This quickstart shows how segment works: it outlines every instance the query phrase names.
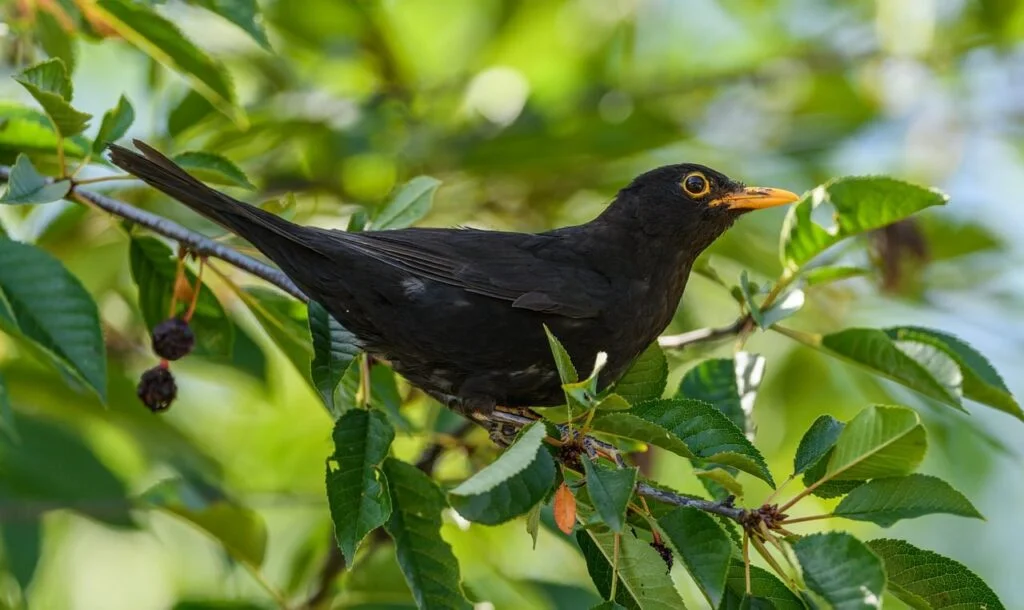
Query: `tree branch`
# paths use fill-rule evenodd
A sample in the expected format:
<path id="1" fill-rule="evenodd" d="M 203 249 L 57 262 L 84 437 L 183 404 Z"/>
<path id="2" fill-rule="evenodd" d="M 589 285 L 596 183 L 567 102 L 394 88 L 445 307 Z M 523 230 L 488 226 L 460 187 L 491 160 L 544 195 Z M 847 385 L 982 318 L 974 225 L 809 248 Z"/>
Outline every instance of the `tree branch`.
<path id="1" fill-rule="evenodd" d="M 667 349 L 682 349 L 699 343 L 716 341 L 733 336 L 739 335 L 751 321 L 750 315 L 744 315 L 728 326 L 716 328 L 705 328 L 674 335 L 659 336 L 658 342 L 661 347 Z"/>
<path id="2" fill-rule="evenodd" d="M 176 241 L 190 251 L 198 255 L 220 259 L 240 269 L 248 272 L 274 285 L 303 302 L 308 302 L 309 298 L 281 271 L 273 267 L 216 242 L 173 221 L 140 209 L 122 201 L 89 190 L 81 189 L 76 184 L 66 198 L 85 204 L 90 204 L 107 212 L 135 223 L 161 235 Z M 0 165 L 0 180 L 8 180 L 12 169 L 8 166 Z M 54 181 L 49 177 L 48 182 Z"/>

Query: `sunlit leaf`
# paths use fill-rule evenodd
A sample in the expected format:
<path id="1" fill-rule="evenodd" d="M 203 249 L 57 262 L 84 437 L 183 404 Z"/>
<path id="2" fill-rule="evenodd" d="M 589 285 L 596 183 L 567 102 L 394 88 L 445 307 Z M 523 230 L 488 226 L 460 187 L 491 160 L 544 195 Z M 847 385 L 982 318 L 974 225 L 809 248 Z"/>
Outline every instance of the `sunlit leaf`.
<path id="1" fill-rule="evenodd" d="M 59 260 L 43 250 L 4 238 L 0 238 L 0 303 L 6 302 L 6 312 L 0 310 L 0 326 L 13 325 L 8 331 L 16 332 L 34 343 L 93 390 L 105 401 L 107 387 L 106 354 L 96 303 L 77 278 L 70 273 Z"/>
<path id="2" fill-rule="evenodd" d="M 144 4 L 131 2 L 127 0 L 98 0 L 94 6 L 99 9 L 106 21 L 126 40 L 160 63 L 181 73 L 190 83 L 194 89 L 208 99 L 214 106 L 237 122 L 244 121 L 244 116 L 235 105 L 235 95 L 231 80 L 224 68 L 209 57 L 184 36 L 176 26 Z"/>
<path id="3" fill-rule="evenodd" d="M 888 579 L 888 591 L 916 610 L 936 610 L 960 608 L 976 608 L 990 610 L 1004 610 L 1005 606 L 987 584 L 963 564 L 931 551 L 918 548 L 902 540 L 878 539 L 867 542 L 868 546 L 882 559 Z"/>
<path id="4" fill-rule="evenodd" d="M 809 192 L 790 208 L 782 232 L 781 252 L 783 265 L 790 271 L 794 271 L 831 246 L 848 237 L 890 224 L 928 207 L 945 204 L 948 198 L 940 192 L 891 178 L 876 176 L 838 178 Z M 835 228 L 822 227 L 812 219 L 812 211 L 816 206 L 830 204 L 835 210 Z"/>
<path id="5" fill-rule="evenodd" d="M 394 429 L 380 412 L 354 409 L 341 415 L 336 422 L 333 434 L 334 452 L 328 461 L 326 473 L 327 495 L 338 545 L 347 561 L 352 562 L 359 545 L 366 535 L 387 521 L 392 509 L 387 481 L 380 469 L 394 439 Z"/>
<path id="6" fill-rule="evenodd" d="M 828 602 L 836 610 L 878 609 L 881 605 L 886 578 L 881 559 L 864 544 L 849 534 L 833 532 L 833 533 L 808 535 L 793 543 L 792 547 L 800 564 L 804 579 L 808 587 Z"/>
<path id="7" fill-rule="evenodd" d="M 18 205 L 23 204 L 40 204 L 56 201 L 64 197 L 70 190 L 70 181 L 64 180 L 50 182 L 36 170 L 27 156 L 23 154 L 19 154 L 14 165 L 11 170 L 6 191 L 0 197 L 0 204 Z"/>
<path id="8" fill-rule="evenodd" d="M 645 542 L 631 535 L 620 535 L 617 576 L 619 580 L 615 601 L 627 608 L 645 610 L 675 610 L 685 606 L 665 568 L 665 564 L 657 552 Z M 590 575 L 600 594 L 606 599 L 610 596 L 613 573 L 615 534 L 607 531 L 587 530 L 577 531 L 576 539 L 583 553 Z"/>
<path id="9" fill-rule="evenodd" d="M 69 75 L 74 72 L 76 61 L 76 51 L 71 34 L 64 28 L 53 14 L 46 10 L 36 10 L 34 16 L 35 20 L 34 31 L 37 35 L 41 46 L 49 57 L 60 59 L 64 64 Z"/>
<path id="10" fill-rule="evenodd" d="M 417 176 L 401 186 L 398 190 L 373 219 L 373 226 L 374 230 L 397 229 L 409 227 L 426 215 L 432 205 L 434 194 L 441 183 L 437 179 L 427 176 Z"/>
<path id="11" fill-rule="evenodd" d="M 345 373 L 353 364 L 360 351 L 355 336 L 331 316 L 323 306 L 313 300 L 308 303 L 308 323 L 314 351 L 310 372 L 312 380 L 329 411 L 336 417 L 344 411 L 347 406 L 336 404 L 336 391 Z"/>
<path id="12" fill-rule="evenodd" d="M 637 357 L 626 372 L 616 383 L 614 387 L 614 392 L 623 397 L 629 404 L 638 404 L 643 401 L 661 398 L 667 384 L 668 372 L 668 365 L 664 352 L 656 341 Z"/>
<path id="13" fill-rule="evenodd" d="M 719 486 L 714 491 L 725 490 L 723 496 L 732 495 L 741 499 L 744 495 L 744 490 L 741 483 L 735 478 L 734 473 L 724 467 L 717 467 L 712 465 L 712 467 L 706 468 L 694 468 L 694 475 L 699 478 L 706 487 L 710 484 L 713 486 Z"/>
<path id="14" fill-rule="evenodd" d="M 707 403 L 689 399 L 654 400 L 627 411 L 611 412 L 597 416 L 592 422 L 593 430 L 642 441 L 661 447 L 687 458 L 702 458 L 712 462 L 733 466 L 751 474 L 775 486 L 763 457 L 744 435 L 742 431 L 719 410 Z"/>
<path id="15" fill-rule="evenodd" d="M 14 77 L 32 96 L 41 106 L 59 133 L 64 137 L 71 137 L 84 131 L 92 115 L 78 111 L 71 106 L 73 91 L 71 82 L 61 59 L 51 59 L 29 67 Z"/>
<path id="16" fill-rule="evenodd" d="M 899 344 L 916 343 L 927 345 L 939 350 L 955 362 L 962 376 L 962 392 L 965 397 L 1005 412 L 1024 420 L 1024 412 L 1005 384 L 1002 378 L 986 358 L 961 339 L 946 333 L 919 327 L 891 327 L 883 330 L 891 339 Z"/>
<path id="17" fill-rule="evenodd" d="M 545 330 L 551 351 L 561 380 L 563 384 L 577 383 L 579 380 L 578 374 L 569 354 L 559 340 L 553 335 L 546 325 Z"/>
<path id="18" fill-rule="evenodd" d="M 851 491 L 834 510 L 833 514 L 845 518 L 872 522 L 887 528 L 902 519 L 914 518 L 930 514 L 943 513 L 982 519 L 981 515 L 968 499 L 946 482 L 936 477 L 915 473 L 903 477 L 877 478 L 866 483 Z"/>
<path id="19" fill-rule="evenodd" d="M 55 154 L 58 146 L 58 134 L 49 118 L 42 112 L 12 102 L 0 101 L 0 152 L 13 158 L 20 154 L 45 155 Z M 82 158 L 90 148 L 89 141 L 80 134 L 75 136 L 61 140 L 67 158 Z"/>
<path id="20" fill-rule="evenodd" d="M 822 266 L 807 271 L 802 274 L 802 277 L 807 286 L 814 286 L 827 284 L 855 277 L 862 277 L 870 274 L 871 270 L 859 267 L 837 266 Z"/>
<path id="21" fill-rule="evenodd" d="M 119 99 L 117 106 L 104 114 L 99 131 L 93 143 L 92 150 L 95 155 L 102 152 L 108 144 L 116 141 L 124 136 L 134 121 L 135 117 L 134 108 L 123 94 Z"/>
<path id="22" fill-rule="evenodd" d="M 526 513 L 549 492 L 554 482 L 555 474 L 555 464 L 550 454 L 543 446 L 546 430 L 543 422 L 536 422 L 524 430 L 513 445 L 506 449 L 498 459 L 450 491 L 449 497 L 453 508 L 468 520 L 488 524 L 497 524 Z"/>
<path id="23" fill-rule="evenodd" d="M 927 445 L 926 433 L 916 412 L 907 408 L 887 406 L 873 406 L 863 410 L 849 422 L 840 434 L 828 464 L 826 476 L 838 480 L 854 480 L 907 475 L 913 471 L 923 459 Z"/>
<path id="24" fill-rule="evenodd" d="M 588 457 L 582 457 L 588 494 L 602 520 L 613 532 L 622 533 L 626 522 L 626 510 L 633 493 L 637 478 L 638 468 L 608 469 L 598 463 L 592 462 Z"/>
<path id="25" fill-rule="evenodd" d="M 242 187 L 253 191 L 256 187 L 251 183 L 243 171 L 230 160 L 218 154 L 202 151 L 190 151 L 175 155 L 173 159 L 178 165 L 187 170 L 198 178 L 210 183 Z"/>
<path id="26" fill-rule="evenodd" d="M 727 534 L 710 515 L 693 508 L 680 507 L 658 519 L 658 524 L 672 543 L 690 574 L 712 606 L 717 608 L 724 595 L 727 577 L 733 554 L 733 547 Z"/>
<path id="27" fill-rule="evenodd" d="M 387 479 L 392 501 L 392 513 L 384 527 L 394 541 L 400 567 L 419 608 L 468 610 L 471 606 L 462 595 L 458 563 L 449 544 L 442 539 L 440 532 L 442 522 L 441 513 L 446 506 L 444 494 L 428 476 L 413 466 L 392 458 L 386 458 L 382 468 Z"/>
<path id="28" fill-rule="evenodd" d="M 259 6 L 255 0 L 188 0 L 192 3 L 203 7 L 217 14 L 236 25 L 244 31 L 258 44 L 266 50 L 271 50 L 271 46 L 262 23 Z"/>
<path id="29" fill-rule="evenodd" d="M 267 538 L 266 525 L 258 513 L 229 499 L 221 492 L 208 486 L 180 479 L 174 479 L 161 482 L 142 494 L 142 499 L 147 505 L 170 512 L 199 527 L 211 535 L 235 557 L 254 566 L 261 565 L 266 552 Z"/>

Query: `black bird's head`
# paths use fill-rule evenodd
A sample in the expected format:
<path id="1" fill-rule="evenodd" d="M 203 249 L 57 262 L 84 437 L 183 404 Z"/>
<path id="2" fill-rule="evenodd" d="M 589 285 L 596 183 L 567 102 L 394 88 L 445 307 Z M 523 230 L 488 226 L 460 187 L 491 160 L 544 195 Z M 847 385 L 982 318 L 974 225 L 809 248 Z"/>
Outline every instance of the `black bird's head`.
<path id="1" fill-rule="evenodd" d="M 705 166 L 694 164 L 677 164 L 660 167 L 640 175 L 621 191 L 600 219 L 642 234 L 636 236 L 652 238 L 665 245 L 677 244 L 691 252 L 694 258 L 730 227 L 738 217 L 750 211 L 783 205 L 798 200 L 797 194 L 779 189 L 747 186 Z"/>

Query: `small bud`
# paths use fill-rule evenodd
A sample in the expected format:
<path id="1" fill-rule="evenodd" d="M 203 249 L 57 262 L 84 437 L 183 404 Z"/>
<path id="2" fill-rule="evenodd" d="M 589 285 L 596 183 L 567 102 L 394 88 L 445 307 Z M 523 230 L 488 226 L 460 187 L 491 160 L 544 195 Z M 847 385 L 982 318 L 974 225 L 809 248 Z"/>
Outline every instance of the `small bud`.
<path id="1" fill-rule="evenodd" d="M 141 401 L 153 412 L 160 412 L 168 409 L 176 397 L 177 387 L 173 375 L 165 365 L 159 365 L 144 372 L 137 387 L 137 394 Z"/>
<path id="2" fill-rule="evenodd" d="M 182 358 L 191 352 L 195 344 L 195 335 L 185 320 L 175 317 L 162 322 L 153 329 L 152 336 L 152 346 L 155 353 L 162 358 L 173 361 Z"/>

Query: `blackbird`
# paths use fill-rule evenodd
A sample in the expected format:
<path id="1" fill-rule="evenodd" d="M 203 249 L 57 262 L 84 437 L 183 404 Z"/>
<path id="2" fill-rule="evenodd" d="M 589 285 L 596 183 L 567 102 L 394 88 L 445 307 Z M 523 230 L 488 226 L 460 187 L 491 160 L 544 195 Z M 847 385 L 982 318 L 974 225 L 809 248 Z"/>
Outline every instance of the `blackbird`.
<path id="1" fill-rule="evenodd" d="M 420 228 L 358 232 L 346 232 L 297 225 L 208 187 L 145 143 L 134 141 L 142 155 L 116 145 L 110 147 L 112 163 L 250 242 L 359 339 L 362 349 L 391 364 L 407 380 L 450 407 L 466 413 L 488 413 L 495 408 L 563 405 L 563 393 L 543 325 L 562 341 L 581 375 L 589 375 L 599 351 L 608 354 L 598 382 L 602 389 L 620 378 L 635 358 L 655 340 L 674 316 L 695 258 L 747 211 L 795 202 L 797 195 L 780 189 L 747 187 L 706 166 L 680 163 L 654 169 L 635 178 L 598 217 L 586 223 L 535 234 L 456 228 Z"/>

